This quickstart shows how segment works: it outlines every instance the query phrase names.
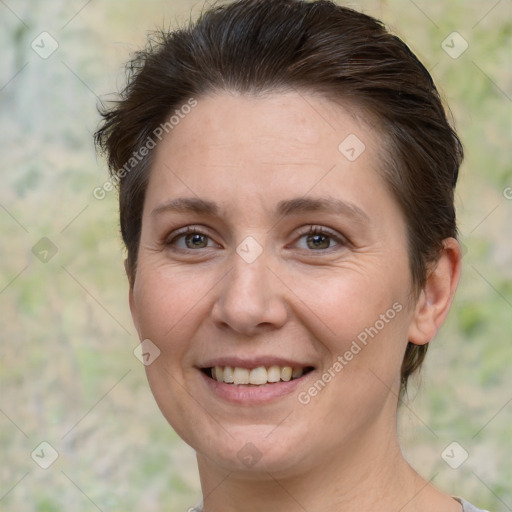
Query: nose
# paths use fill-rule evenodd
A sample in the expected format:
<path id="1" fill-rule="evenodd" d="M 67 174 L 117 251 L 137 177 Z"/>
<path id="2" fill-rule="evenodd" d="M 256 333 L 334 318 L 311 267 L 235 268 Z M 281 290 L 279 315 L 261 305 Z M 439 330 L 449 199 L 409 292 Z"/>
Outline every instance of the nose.
<path id="1" fill-rule="evenodd" d="M 262 254 L 255 261 L 249 262 L 245 261 L 238 253 L 234 253 L 232 269 L 219 284 L 220 290 L 212 310 L 212 319 L 220 329 L 231 329 L 237 333 L 249 336 L 255 335 L 261 332 L 280 328 L 285 324 L 288 314 L 283 289 L 285 288 L 274 272 L 268 266 L 268 259 Z"/>

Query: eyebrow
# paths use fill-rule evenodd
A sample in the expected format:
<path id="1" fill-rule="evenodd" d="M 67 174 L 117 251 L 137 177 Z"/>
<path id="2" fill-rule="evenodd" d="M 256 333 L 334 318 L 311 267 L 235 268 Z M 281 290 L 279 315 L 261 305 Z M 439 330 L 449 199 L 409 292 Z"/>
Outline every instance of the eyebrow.
<path id="1" fill-rule="evenodd" d="M 278 217 L 285 217 L 299 213 L 310 212 L 333 213 L 342 215 L 353 219 L 362 223 L 370 223 L 370 218 L 363 210 L 354 204 L 336 198 L 330 197 L 313 198 L 309 197 L 299 197 L 280 201 L 277 205 L 275 212 Z M 220 209 L 216 202 L 194 197 L 184 197 L 169 200 L 154 209 L 150 215 L 157 215 L 165 212 L 178 213 L 194 213 L 212 216 L 218 216 Z"/>

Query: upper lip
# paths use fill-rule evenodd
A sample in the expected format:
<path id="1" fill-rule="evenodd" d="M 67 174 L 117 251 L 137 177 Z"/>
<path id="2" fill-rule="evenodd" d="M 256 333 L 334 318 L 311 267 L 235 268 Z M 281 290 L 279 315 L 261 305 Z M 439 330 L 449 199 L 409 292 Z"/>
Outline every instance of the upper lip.
<path id="1" fill-rule="evenodd" d="M 303 368 L 310 367 L 313 365 L 284 358 L 272 356 L 261 356 L 249 358 L 234 357 L 221 357 L 210 359 L 197 366 L 202 369 L 216 367 L 214 366 L 226 367 L 226 366 L 250 369 L 261 367 L 266 367 L 277 366 L 281 367 L 288 366 L 294 368 Z"/>

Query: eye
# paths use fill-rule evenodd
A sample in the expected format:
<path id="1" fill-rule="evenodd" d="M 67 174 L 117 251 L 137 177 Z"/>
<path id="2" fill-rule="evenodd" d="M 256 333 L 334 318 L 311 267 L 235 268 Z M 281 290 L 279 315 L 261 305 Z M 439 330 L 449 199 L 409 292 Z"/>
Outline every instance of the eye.
<path id="1" fill-rule="evenodd" d="M 342 236 L 337 234 L 326 228 L 317 226 L 309 226 L 299 236 L 299 240 L 297 244 L 300 249 L 318 252 L 324 251 L 348 244 Z M 189 226 L 173 234 L 165 244 L 179 250 L 195 250 L 218 246 L 211 238 L 208 234 L 195 227 Z"/>
<path id="2" fill-rule="evenodd" d="M 166 242 L 166 245 L 175 247 L 175 248 L 183 250 L 190 250 L 201 249 L 214 246 L 216 245 L 210 238 L 208 234 L 204 233 L 196 228 L 189 226 L 180 232 L 173 234 L 175 235 L 170 241 Z"/>
<path id="3" fill-rule="evenodd" d="M 327 250 L 337 246 L 344 245 L 345 243 L 341 236 L 337 235 L 326 228 L 315 226 L 311 226 L 308 230 L 302 233 L 299 239 L 299 243 L 303 239 L 305 239 L 305 244 L 298 244 L 301 249 L 317 251 Z"/>

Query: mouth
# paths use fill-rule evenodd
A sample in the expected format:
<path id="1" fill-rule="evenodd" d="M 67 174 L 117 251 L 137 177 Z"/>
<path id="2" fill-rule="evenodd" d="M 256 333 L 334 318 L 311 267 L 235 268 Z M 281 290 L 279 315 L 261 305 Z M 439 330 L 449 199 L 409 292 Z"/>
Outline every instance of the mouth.
<path id="1" fill-rule="evenodd" d="M 312 366 L 295 366 L 297 367 L 272 365 L 273 366 L 259 366 L 255 368 L 247 368 L 236 366 L 214 366 L 200 369 L 209 378 L 220 383 L 228 384 L 236 386 L 263 386 L 296 380 L 302 377 L 314 369 Z"/>

